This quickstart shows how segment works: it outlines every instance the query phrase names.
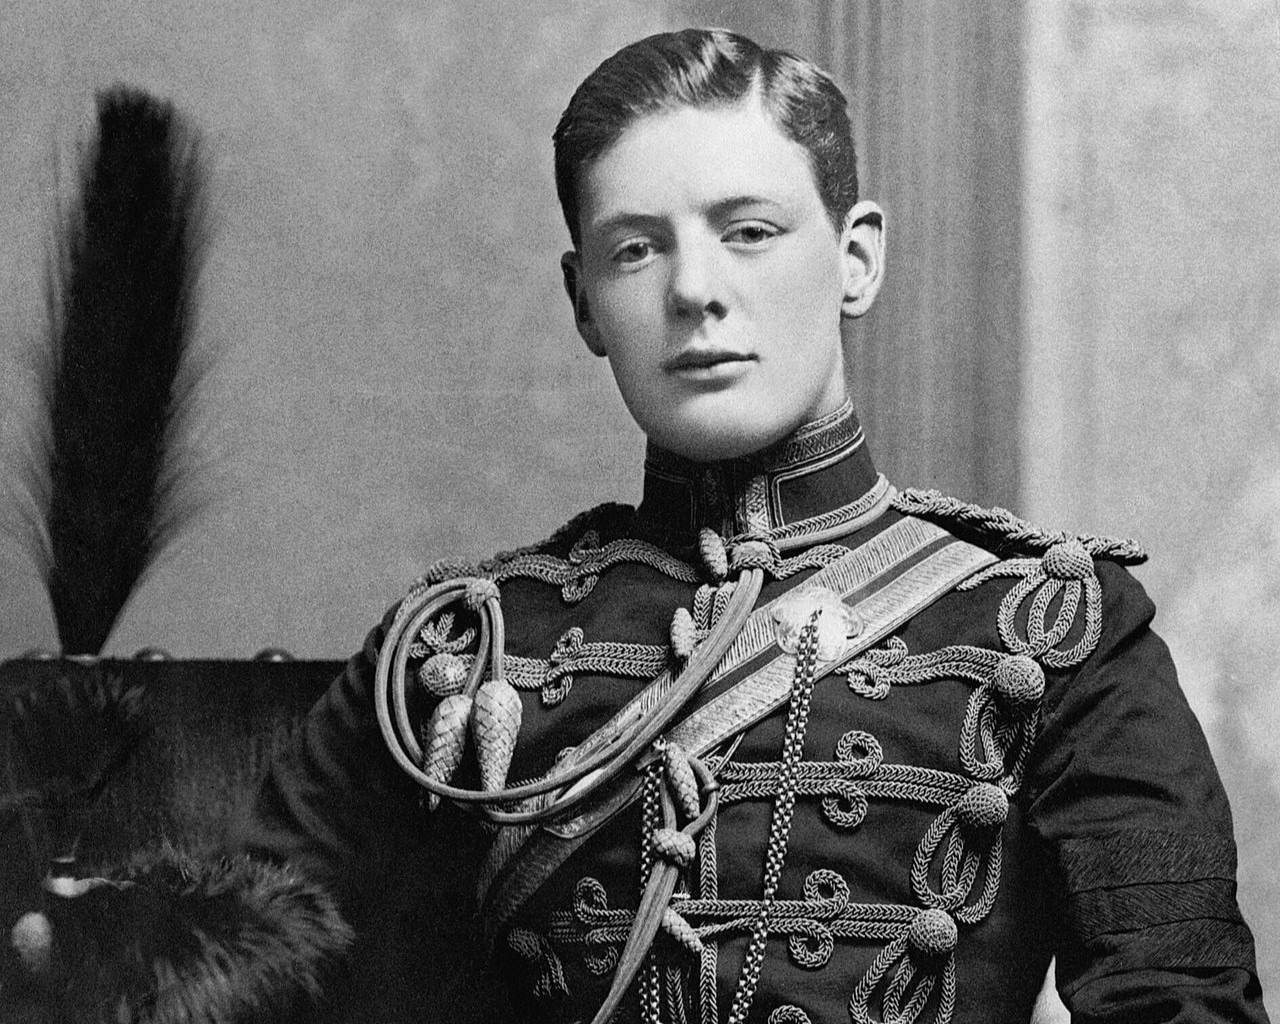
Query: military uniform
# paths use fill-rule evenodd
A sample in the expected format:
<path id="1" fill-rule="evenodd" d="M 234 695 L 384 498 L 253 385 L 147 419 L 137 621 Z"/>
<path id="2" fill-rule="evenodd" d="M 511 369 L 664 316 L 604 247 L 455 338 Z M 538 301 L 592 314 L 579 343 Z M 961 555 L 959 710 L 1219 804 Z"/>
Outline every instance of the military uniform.
<path id="1" fill-rule="evenodd" d="M 876 472 L 848 405 L 768 451 L 731 463 L 699 466 L 650 447 L 641 507 L 604 506 L 580 517 L 543 544 L 475 566 L 438 563 L 384 621 L 305 724 L 264 787 L 244 841 L 255 855 L 292 859 L 338 892 L 363 938 L 351 984 L 338 987 L 335 1012 L 347 1018 L 590 1021 L 622 970 L 633 975 L 615 1020 L 951 1024 L 1027 1020 L 1051 956 L 1058 955 L 1058 984 L 1077 1021 L 1264 1021 L 1250 934 L 1236 907 L 1231 816 L 1202 734 L 1179 690 L 1166 646 L 1149 629 L 1154 607 L 1124 567 L 1143 558 L 1131 543 L 1043 532 L 1000 510 L 982 510 L 927 492 L 894 492 Z M 514 798 L 477 816 L 416 786 L 396 758 L 446 788 L 506 787 Z"/>

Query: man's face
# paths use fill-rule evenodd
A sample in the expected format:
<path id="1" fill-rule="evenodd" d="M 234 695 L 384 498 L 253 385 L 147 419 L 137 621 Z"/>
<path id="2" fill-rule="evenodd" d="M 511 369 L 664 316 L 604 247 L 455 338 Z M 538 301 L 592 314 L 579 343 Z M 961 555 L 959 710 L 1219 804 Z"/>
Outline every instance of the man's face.
<path id="1" fill-rule="evenodd" d="M 783 135 L 754 98 L 727 109 L 684 108 L 639 119 L 606 153 L 583 171 L 580 187 L 581 248 L 565 257 L 580 330 L 592 351 L 607 356 L 625 404 L 648 438 L 665 448 L 699 461 L 739 457 L 778 441 L 803 424 L 837 408 L 845 396 L 840 318 L 849 283 L 848 233 L 837 233 L 825 211 L 804 149 Z"/>

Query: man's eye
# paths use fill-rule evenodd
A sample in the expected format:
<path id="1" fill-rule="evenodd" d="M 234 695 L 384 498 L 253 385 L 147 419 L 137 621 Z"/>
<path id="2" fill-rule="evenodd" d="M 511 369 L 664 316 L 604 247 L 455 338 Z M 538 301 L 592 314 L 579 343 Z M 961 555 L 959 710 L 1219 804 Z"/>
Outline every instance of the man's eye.
<path id="1" fill-rule="evenodd" d="M 778 229 L 768 224 L 760 222 L 749 222 L 731 226 L 723 237 L 726 242 L 743 244 L 749 246 L 762 244 L 776 237 L 779 233 Z"/>
<path id="2" fill-rule="evenodd" d="M 653 247 L 650 242 L 643 240 L 636 240 L 621 246 L 615 251 L 612 258 L 615 263 L 630 264 L 643 262 L 653 254 Z"/>

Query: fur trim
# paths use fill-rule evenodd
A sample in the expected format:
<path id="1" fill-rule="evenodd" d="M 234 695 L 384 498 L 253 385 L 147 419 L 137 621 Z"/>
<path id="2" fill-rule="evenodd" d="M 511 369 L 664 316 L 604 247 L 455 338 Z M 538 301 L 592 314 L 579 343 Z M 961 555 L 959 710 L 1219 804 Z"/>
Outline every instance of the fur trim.
<path id="1" fill-rule="evenodd" d="M 83 666 L 68 664 L 55 680 L 34 686 L 13 699 L 10 791 L 0 795 L 0 827 L 13 827 L 5 820 L 11 815 L 20 815 L 29 844 L 28 852 L 34 864 L 42 865 L 73 850 L 94 803 L 152 727 L 145 692 L 139 684 L 127 685 L 121 676 L 97 664 Z"/>
<path id="2" fill-rule="evenodd" d="M 309 1020 L 326 983 L 340 968 L 354 936 L 331 896 L 292 867 L 267 864 L 243 856 L 207 862 L 169 849 L 135 860 L 106 883 L 81 896 L 49 901 L 65 984 L 63 994 L 71 1019 L 78 1021 L 129 1021 L 138 1024 L 229 1024 L 252 1021 Z"/>

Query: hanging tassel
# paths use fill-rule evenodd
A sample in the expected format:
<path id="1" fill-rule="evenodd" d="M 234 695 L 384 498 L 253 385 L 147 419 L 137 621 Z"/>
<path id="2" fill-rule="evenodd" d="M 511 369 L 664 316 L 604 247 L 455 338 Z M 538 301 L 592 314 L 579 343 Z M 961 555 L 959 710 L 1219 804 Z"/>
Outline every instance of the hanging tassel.
<path id="1" fill-rule="evenodd" d="M 201 227 L 200 166 L 193 137 L 169 105 L 136 90 L 117 87 L 97 96 L 98 133 L 83 170 L 80 200 L 60 210 L 59 240 L 48 280 L 49 335 L 43 392 L 46 420 L 30 469 L 34 505 L 44 519 L 30 526 L 44 549 L 40 554 L 64 654 L 98 654 L 130 593 L 165 542 L 195 510 L 170 442 L 196 382 L 189 351 Z"/>
<path id="2" fill-rule="evenodd" d="M 473 699 L 463 694 L 455 694 L 446 697 L 437 705 L 422 732 L 422 745 L 424 752 L 422 771 L 435 782 L 450 783 L 460 764 L 464 754 L 468 723 L 472 713 Z M 427 793 L 428 806 L 433 810 L 439 805 L 440 797 L 434 793 Z"/>
<path id="3" fill-rule="evenodd" d="M 506 782 L 522 720 L 522 703 L 516 690 L 503 679 L 490 679 L 481 686 L 476 695 L 471 725 L 478 756 L 482 791 L 492 792 L 502 789 Z"/>

